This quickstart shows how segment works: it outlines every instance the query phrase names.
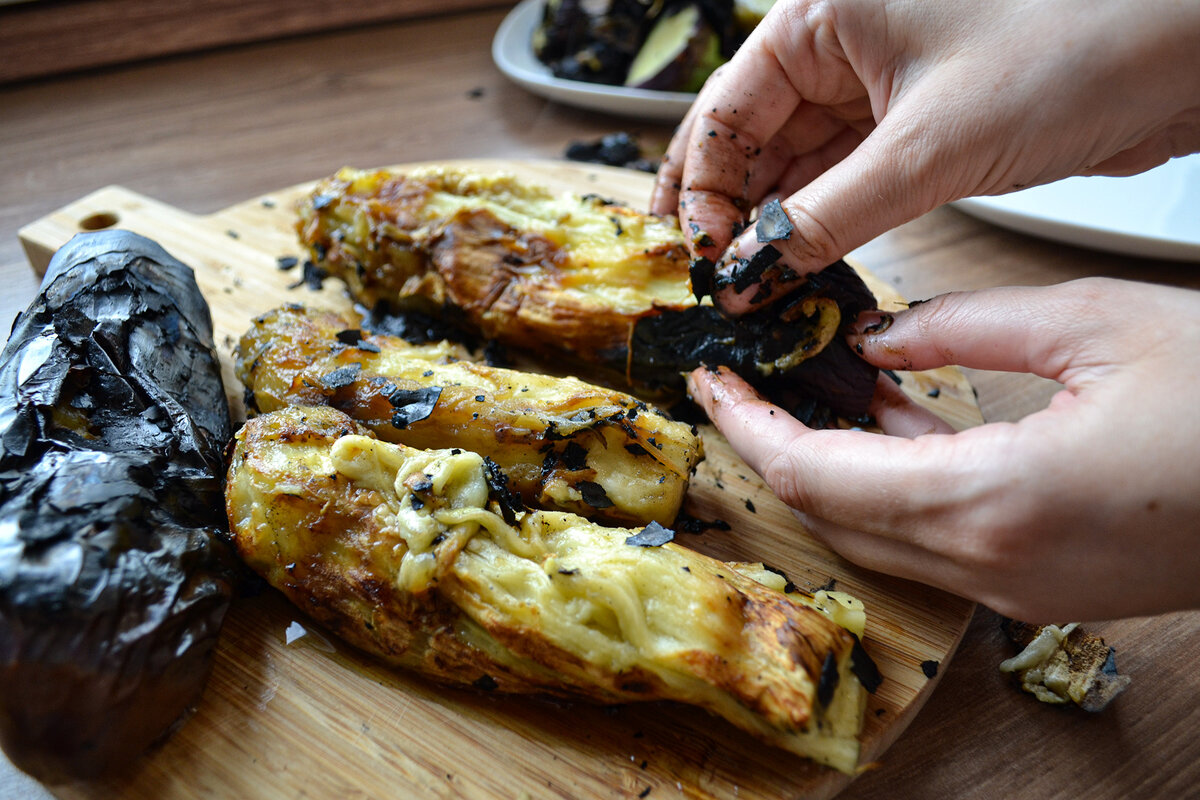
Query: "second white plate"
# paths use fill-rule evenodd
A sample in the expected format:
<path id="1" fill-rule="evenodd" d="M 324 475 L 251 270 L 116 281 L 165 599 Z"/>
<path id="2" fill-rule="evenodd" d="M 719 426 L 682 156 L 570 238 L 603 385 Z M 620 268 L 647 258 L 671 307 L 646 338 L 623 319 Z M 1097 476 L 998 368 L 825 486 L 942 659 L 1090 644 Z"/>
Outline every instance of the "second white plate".
<path id="1" fill-rule="evenodd" d="M 695 98 L 696 94 L 646 90 L 559 79 L 534 56 L 531 42 L 533 33 L 541 18 L 544 0 L 522 0 L 503 20 L 493 40 L 492 55 L 497 67 L 510 79 L 532 92 L 548 99 L 577 107 L 656 122 L 672 123 L 680 121 Z"/>
<path id="2" fill-rule="evenodd" d="M 1007 228 L 1064 243 L 1135 256 L 1200 262 L 1200 154 L 1176 159 L 1140 175 L 1121 178 L 1097 177 L 1076 177 L 1006 195 L 964 199 L 952 204 L 966 213 Z"/>

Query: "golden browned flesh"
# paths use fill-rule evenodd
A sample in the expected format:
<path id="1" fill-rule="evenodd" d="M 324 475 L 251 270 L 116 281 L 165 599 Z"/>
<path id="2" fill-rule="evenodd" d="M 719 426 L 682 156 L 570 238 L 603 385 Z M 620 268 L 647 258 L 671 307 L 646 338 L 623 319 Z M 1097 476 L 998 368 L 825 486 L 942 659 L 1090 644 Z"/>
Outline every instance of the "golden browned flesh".
<path id="1" fill-rule="evenodd" d="M 471 363 L 468 351 L 451 344 L 412 345 L 399 338 L 361 331 L 359 320 L 292 305 L 261 315 L 240 341 L 236 353 L 236 373 L 247 388 L 247 404 L 264 413 L 290 405 L 329 405 L 340 409 L 385 440 L 420 448 L 463 449 L 488 457 L 502 468 L 526 503 L 621 524 L 671 523 L 678 513 L 702 448 L 696 430 L 630 395 L 569 378 L 553 377 Z M 401 412 L 403 399 L 422 394 L 428 400 L 437 394 L 427 416 L 416 420 Z"/>
<path id="2" fill-rule="evenodd" d="M 351 643 L 398 665 L 446 682 L 519 693 L 539 693 L 606 703 L 669 699 L 701 706 L 765 741 L 847 772 L 855 769 L 865 693 L 851 669 L 856 638 L 795 594 L 785 594 L 756 580 L 754 567 L 723 563 L 674 545 L 640 546 L 626 541 L 639 530 L 602 527 L 570 513 L 539 511 L 505 515 L 491 493 L 482 457 L 463 450 L 421 450 L 381 441 L 361 425 L 331 407 L 292 407 L 251 419 L 237 437 L 227 482 L 227 510 L 235 543 L 244 560 L 299 606 Z"/>

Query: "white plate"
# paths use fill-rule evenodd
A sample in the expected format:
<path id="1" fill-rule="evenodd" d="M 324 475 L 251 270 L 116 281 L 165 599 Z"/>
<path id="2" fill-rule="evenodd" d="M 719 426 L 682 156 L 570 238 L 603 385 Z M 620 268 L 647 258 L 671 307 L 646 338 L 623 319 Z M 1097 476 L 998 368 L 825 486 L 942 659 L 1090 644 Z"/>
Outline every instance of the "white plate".
<path id="1" fill-rule="evenodd" d="M 690 93 L 655 91 L 603 85 L 557 78 L 534 55 L 531 42 L 533 32 L 541 19 L 543 0 L 522 0 L 503 20 L 493 40 L 492 54 L 495 64 L 507 77 L 528 90 L 543 97 L 577 107 L 647 120 L 672 123 L 680 121 L 697 95 Z"/>
<path id="2" fill-rule="evenodd" d="M 1200 263 L 1200 154 L 1172 160 L 1146 173 L 1124 178 L 1076 177 L 1002 196 L 963 199 L 952 204 L 966 213 L 1007 228 L 1069 244 L 1130 255 Z"/>

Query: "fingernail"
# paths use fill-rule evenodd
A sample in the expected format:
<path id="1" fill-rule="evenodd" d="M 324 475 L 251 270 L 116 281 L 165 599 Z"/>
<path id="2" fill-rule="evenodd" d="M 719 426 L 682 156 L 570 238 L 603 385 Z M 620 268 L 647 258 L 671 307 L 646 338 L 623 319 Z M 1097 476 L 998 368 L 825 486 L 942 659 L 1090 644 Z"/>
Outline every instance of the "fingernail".
<path id="1" fill-rule="evenodd" d="M 889 328 L 895 320 L 892 314 L 876 310 L 869 310 L 858 313 L 851 328 L 852 335 L 861 336 L 872 336 L 881 334 Z"/>
<path id="2" fill-rule="evenodd" d="M 720 374 L 718 369 L 703 365 L 692 370 L 686 377 L 686 386 L 688 398 L 706 409 L 711 402 L 711 381 L 720 381 Z"/>

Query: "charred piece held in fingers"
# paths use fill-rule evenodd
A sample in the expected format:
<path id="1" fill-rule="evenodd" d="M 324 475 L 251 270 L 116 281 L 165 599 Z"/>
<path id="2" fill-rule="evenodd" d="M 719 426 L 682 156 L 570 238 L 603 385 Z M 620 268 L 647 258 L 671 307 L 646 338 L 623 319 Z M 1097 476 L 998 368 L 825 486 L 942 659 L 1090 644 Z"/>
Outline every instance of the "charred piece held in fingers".
<path id="1" fill-rule="evenodd" d="M 250 566 L 326 627 L 369 653 L 442 682 L 507 693 L 532 693 L 611 704 L 663 699 L 692 704 L 716 714 L 766 742 L 850 773 L 856 765 L 866 691 L 857 677 L 868 662 L 855 633 L 861 633 L 862 611 L 834 598 L 783 592 L 779 577 L 757 564 L 723 563 L 671 543 L 672 532 L 655 522 L 638 529 L 607 528 L 564 512 L 513 510 L 505 495 L 503 473 L 478 454 L 456 449 L 421 450 L 380 440 L 335 408 L 292 406 L 251 419 L 238 434 L 227 481 L 227 511 L 238 551 Z"/>
<path id="2" fill-rule="evenodd" d="M 691 283 L 713 279 L 702 263 L 693 264 L 676 218 L 646 215 L 594 196 L 557 195 L 505 175 L 483 175 L 460 169 L 430 168 L 404 174 L 346 169 L 318 185 L 300 207 L 297 227 L 301 240 L 321 267 L 345 281 L 356 299 L 371 307 L 381 302 L 438 315 L 513 348 L 529 350 L 559 366 L 566 360 L 604 370 L 601 374 L 639 390 L 681 391 L 683 372 L 705 363 L 730 366 L 772 399 L 791 404 L 794 397 L 809 398 L 845 417 L 864 415 L 873 393 L 876 371 L 844 346 L 842 335 L 858 312 L 876 305 L 856 272 L 842 261 L 802 281 L 788 294 L 749 318 L 729 319 L 716 312 L 705 297 L 712 289 Z M 740 264 L 736 280 L 764 282 L 789 277 L 773 257 Z"/>
<path id="3" fill-rule="evenodd" d="M 10 759 L 20 768 L 49 783 L 93 775 L 125 765 L 168 729 L 201 695 L 219 628 L 231 595 L 221 507 L 224 447 L 231 436 L 229 412 L 213 345 L 210 315 L 190 270 L 149 240 L 121 231 L 77 235 L 54 255 L 37 299 L 18 319 L 0 362 L 0 740 Z"/>
<path id="4" fill-rule="evenodd" d="M 624 524 L 670 523 L 680 509 L 691 473 L 703 454 L 695 429 L 631 395 L 579 381 L 473 364 L 468 350 L 445 342 L 421 345 L 360 329 L 361 321 L 291 305 L 262 315 L 241 339 L 236 352 L 236 370 L 247 390 L 247 408 L 265 413 L 290 405 L 328 405 L 342 410 L 387 441 L 425 448 L 458 448 L 480 453 L 506 472 L 525 503 Z"/>

